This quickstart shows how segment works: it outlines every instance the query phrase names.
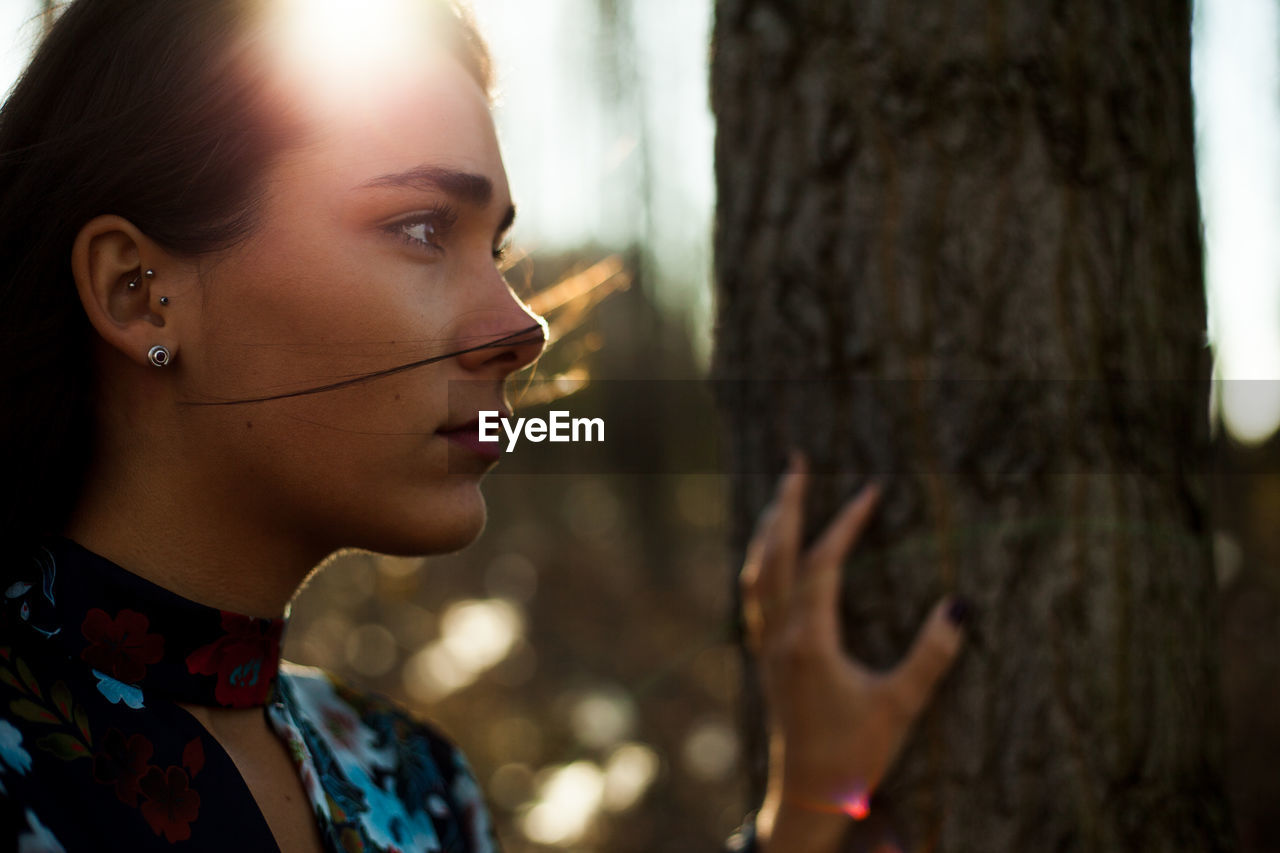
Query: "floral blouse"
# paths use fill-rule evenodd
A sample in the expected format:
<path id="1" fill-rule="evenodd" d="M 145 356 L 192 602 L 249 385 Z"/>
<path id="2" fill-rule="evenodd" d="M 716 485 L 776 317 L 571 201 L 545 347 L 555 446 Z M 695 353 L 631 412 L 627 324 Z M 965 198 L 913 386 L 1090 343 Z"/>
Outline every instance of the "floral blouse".
<path id="1" fill-rule="evenodd" d="M 385 698 L 350 689 L 323 671 L 280 662 L 279 651 L 285 620 L 255 618 L 202 605 L 157 586 L 63 538 L 0 572 L 0 847 L 24 851 L 171 850 L 278 850 L 269 826 L 229 755 L 180 703 L 237 708 L 260 707 L 293 758 L 328 851 L 448 851 L 486 853 L 497 848 L 482 795 L 461 754 L 438 733 Z"/>

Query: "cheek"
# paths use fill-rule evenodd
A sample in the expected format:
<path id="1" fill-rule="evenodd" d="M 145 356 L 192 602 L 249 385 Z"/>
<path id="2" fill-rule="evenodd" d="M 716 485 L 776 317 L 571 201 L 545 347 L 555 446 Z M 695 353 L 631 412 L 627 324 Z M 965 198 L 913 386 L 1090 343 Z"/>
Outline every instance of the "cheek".
<path id="1" fill-rule="evenodd" d="M 208 287 L 204 333 L 197 341 L 198 351 L 188 354 L 193 389 L 224 399 L 246 399 L 315 388 L 430 358 L 448 351 L 449 319 L 462 309 L 450 302 L 444 267 L 407 265 L 393 254 L 374 252 L 364 241 L 336 236 L 323 248 L 269 234 L 263 242 L 276 245 L 272 252 L 247 258 Z"/>
<path id="2" fill-rule="evenodd" d="M 422 333 L 424 308 L 385 275 L 372 275 L 360 287 L 353 285 L 350 263 L 341 251 L 307 257 L 327 259 L 321 270 L 289 273 L 287 262 L 304 254 L 280 252 L 275 266 L 265 268 L 262 276 L 247 284 L 243 276 L 226 276 L 227 287 L 211 299 L 204 349 L 185 361 L 188 397 L 195 400 L 250 401 L 231 406 L 193 407 L 189 433 L 274 476 L 307 483 L 309 487 L 346 482 L 349 488 L 398 475 L 418 480 L 446 470 L 432 458 L 434 433 L 447 415 L 447 364 L 430 364 L 381 376 L 376 374 L 429 357 L 423 346 L 436 335 Z"/>
<path id="3" fill-rule="evenodd" d="M 185 433 L 218 447 L 229 457 L 242 460 L 245 466 L 262 468 L 264 476 L 286 477 L 310 487 L 356 490 L 364 494 L 381 482 L 400 480 L 410 484 L 429 481 L 449 472 L 443 440 L 434 433 L 446 419 L 448 385 L 434 364 L 388 377 L 358 383 L 349 387 L 260 402 L 224 406 L 192 407 Z M 352 376 L 350 359 L 341 359 L 331 372 L 309 378 L 324 380 Z"/>
<path id="4" fill-rule="evenodd" d="M 203 419 L 199 427 L 182 431 L 204 446 L 187 448 L 186 456 L 210 459 L 200 488 L 222 495 L 221 504 L 233 507 L 279 533 L 306 538 L 323 551 L 352 546 L 390 553 L 423 554 L 458 549 L 473 540 L 483 528 L 486 510 L 479 488 L 481 471 L 461 472 L 450 464 L 450 448 L 416 412 L 402 412 L 415 402 L 365 391 L 330 394 L 331 399 L 261 404 Z"/>

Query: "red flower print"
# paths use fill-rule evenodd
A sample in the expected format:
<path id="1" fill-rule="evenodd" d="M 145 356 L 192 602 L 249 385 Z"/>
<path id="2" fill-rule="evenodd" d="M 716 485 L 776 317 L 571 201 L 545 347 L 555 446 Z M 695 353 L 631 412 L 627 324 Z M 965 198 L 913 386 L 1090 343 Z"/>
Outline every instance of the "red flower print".
<path id="1" fill-rule="evenodd" d="M 147 634 L 149 620 L 145 615 L 128 609 L 120 610 L 114 620 L 103 610 L 95 607 L 87 613 L 81 627 L 82 634 L 90 643 L 81 653 L 81 658 L 94 668 L 122 682 L 136 684 L 145 677 L 146 666 L 160 661 L 163 655 L 164 639 L 160 634 Z"/>
<path id="2" fill-rule="evenodd" d="M 182 764 L 189 772 L 192 779 L 203 767 L 205 758 L 202 744 L 199 735 L 187 743 L 183 751 Z"/>
<path id="3" fill-rule="evenodd" d="M 150 741 L 142 735 L 136 734 L 127 739 L 118 729 L 110 728 L 94 756 L 93 774 L 96 781 L 106 784 L 113 784 L 118 798 L 129 806 L 136 806 L 140 779 L 146 774 L 154 748 Z"/>
<path id="4" fill-rule="evenodd" d="M 140 783 L 141 790 L 148 798 L 139 809 L 156 835 L 162 834 L 171 844 L 191 837 L 190 823 L 197 819 L 200 803 L 200 795 L 190 788 L 186 771 L 177 766 L 171 766 L 165 771 L 153 766 Z"/>
<path id="5" fill-rule="evenodd" d="M 222 625 L 225 635 L 214 642 L 192 652 L 185 660 L 190 673 L 216 676 L 215 700 L 225 706 L 240 708 L 264 704 L 278 669 L 281 625 L 278 620 L 258 619 L 222 610 Z"/>

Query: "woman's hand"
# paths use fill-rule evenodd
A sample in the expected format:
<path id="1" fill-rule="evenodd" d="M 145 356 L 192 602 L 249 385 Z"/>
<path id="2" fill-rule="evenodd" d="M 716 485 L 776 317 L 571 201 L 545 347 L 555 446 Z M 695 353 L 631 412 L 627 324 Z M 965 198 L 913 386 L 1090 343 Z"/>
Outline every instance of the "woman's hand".
<path id="1" fill-rule="evenodd" d="M 927 704 L 938 681 L 950 667 L 961 648 L 966 607 L 960 600 L 944 600 L 933 608 L 905 660 L 889 673 L 876 673 L 847 655 L 842 648 L 839 615 L 840 567 L 868 520 L 880 495 L 877 487 L 869 486 L 845 506 L 808 551 L 802 551 L 803 507 L 808 475 L 804 458 L 796 453 L 774 499 L 762 515 L 747 552 L 741 579 L 748 638 L 760 668 L 769 715 L 770 765 L 767 796 L 756 822 L 759 842 L 769 853 L 802 853 L 835 850 L 850 818 L 865 816 L 869 797 L 897 756 L 913 724 Z"/>

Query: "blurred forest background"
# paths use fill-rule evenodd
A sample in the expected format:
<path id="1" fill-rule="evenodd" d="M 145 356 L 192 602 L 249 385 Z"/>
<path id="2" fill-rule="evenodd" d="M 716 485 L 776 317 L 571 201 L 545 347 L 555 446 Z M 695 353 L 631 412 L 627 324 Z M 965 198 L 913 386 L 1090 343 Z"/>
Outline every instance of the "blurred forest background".
<path id="1" fill-rule="evenodd" d="M 708 399 L 682 393 L 683 409 L 667 413 L 644 447 L 609 445 L 587 470 L 573 472 L 517 450 L 486 483 L 492 518 L 483 539 L 461 554 L 422 560 L 344 554 L 318 574 L 295 602 L 285 656 L 329 669 L 399 700 L 436 722 L 464 747 L 490 798 L 507 851 L 712 851 L 748 811 L 737 729 L 738 661 L 730 609 L 734 568 L 726 558 L 724 479 L 688 449 L 713 447 L 718 426 Z M 473 0 L 498 64 L 500 91 L 496 114 L 518 206 L 512 285 L 550 310 L 556 342 L 534 376 L 525 398 L 530 413 L 548 388 L 588 387 L 564 408 L 624 412 L 638 385 L 614 380 L 695 380 L 704 375 L 711 336 L 712 121 L 706 104 L 711 0 Z M 1215 538 L 1222 618 L 1223 675 L 1229 716 L 1229 782 L 1243 850 L 1280 850 L 1280 722 L 1280 438 L 1280 230 L 1280 0 L 1202 0 L 1197 10 L 1195 67 L 1212 343 L 1217 361 Z M 8 88 L 41 30 L 44 0 L 0 0 L 0 88 Z"/>

